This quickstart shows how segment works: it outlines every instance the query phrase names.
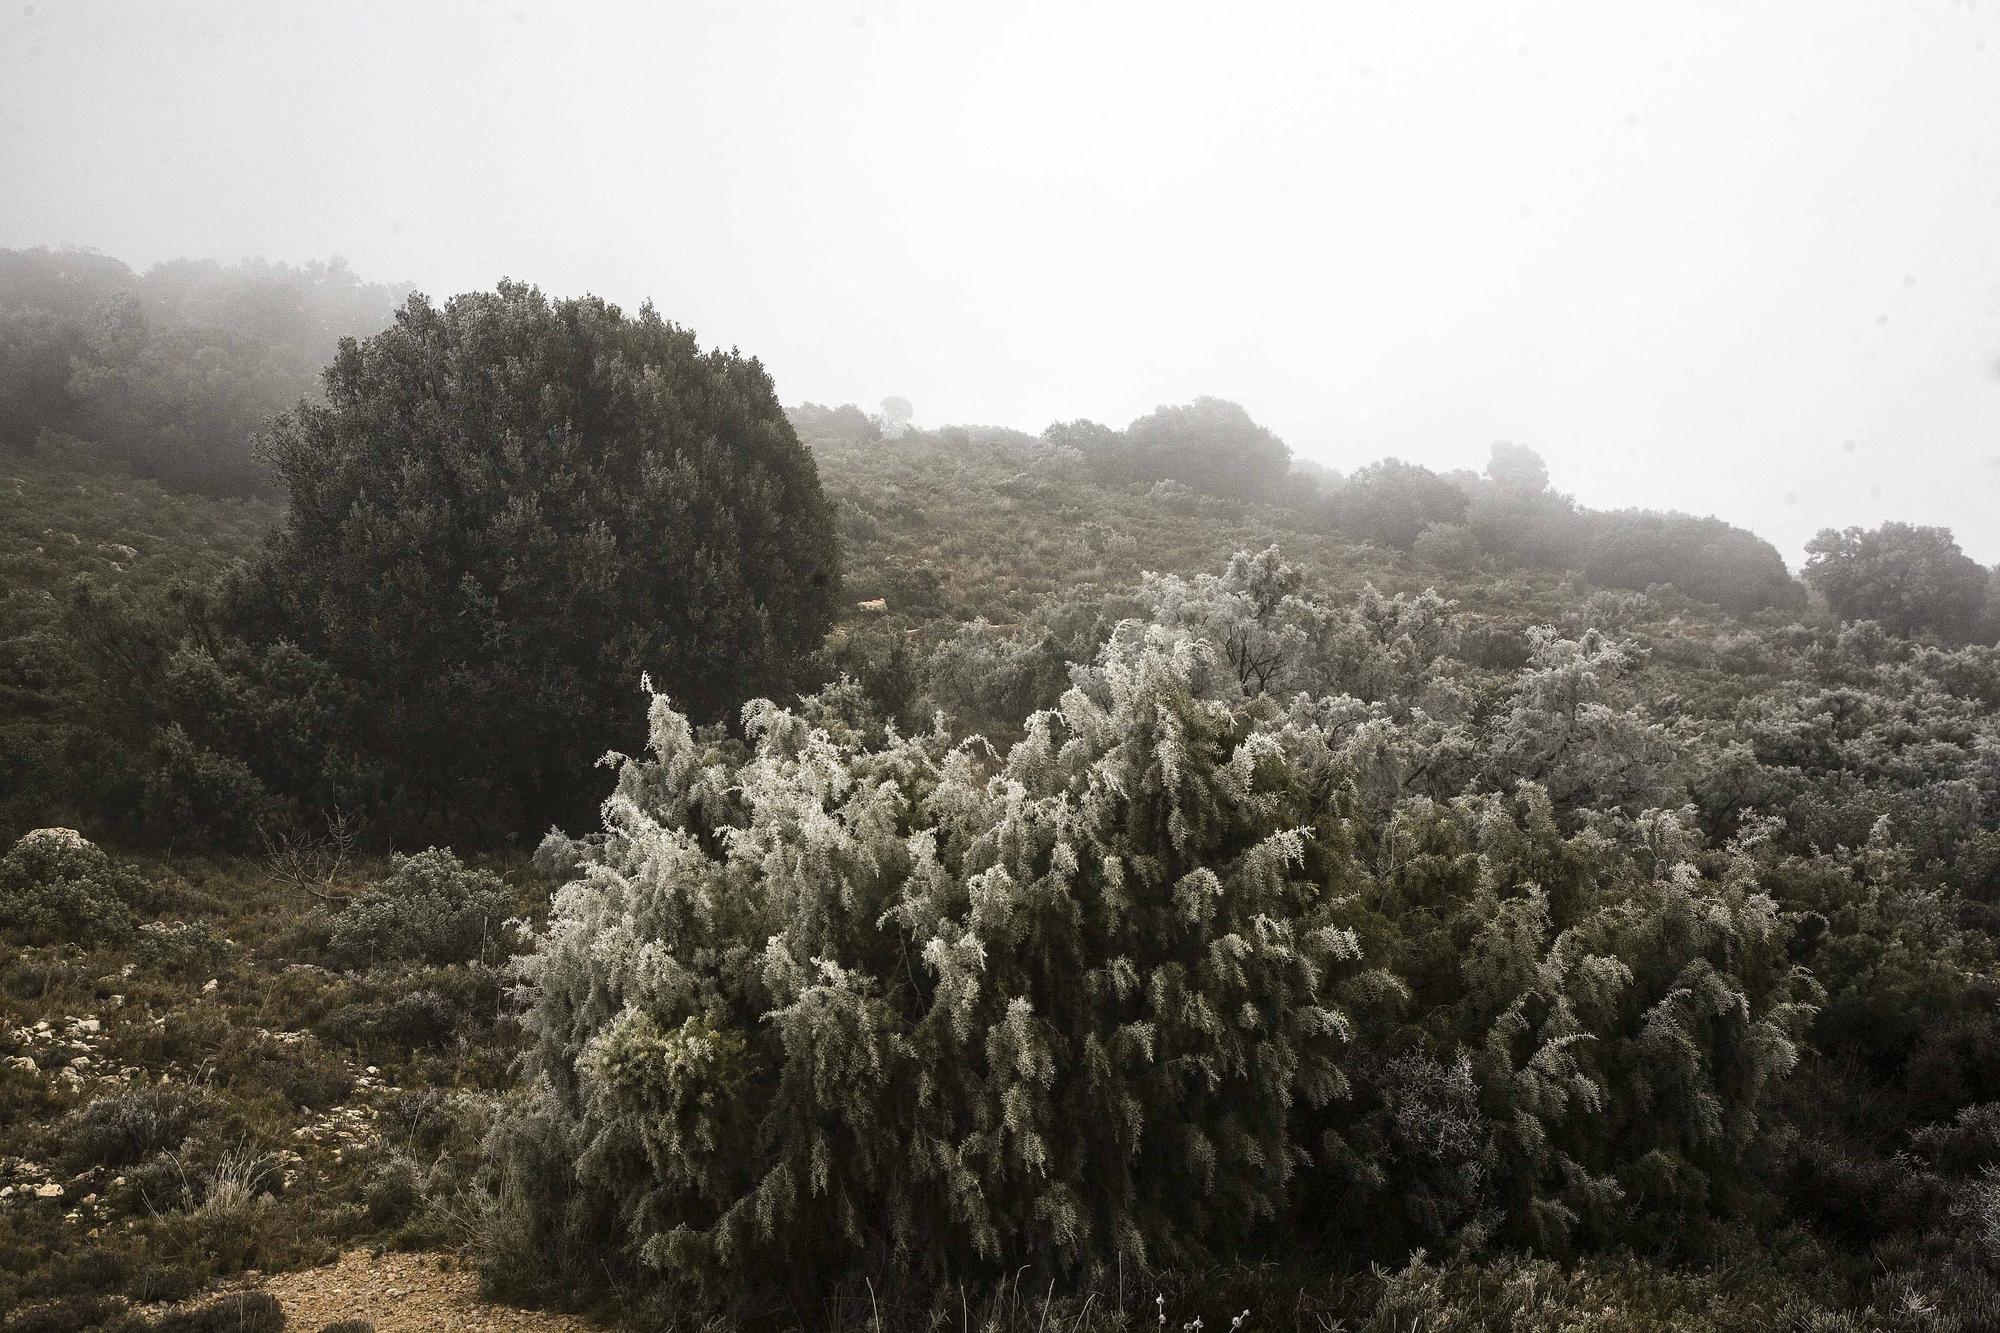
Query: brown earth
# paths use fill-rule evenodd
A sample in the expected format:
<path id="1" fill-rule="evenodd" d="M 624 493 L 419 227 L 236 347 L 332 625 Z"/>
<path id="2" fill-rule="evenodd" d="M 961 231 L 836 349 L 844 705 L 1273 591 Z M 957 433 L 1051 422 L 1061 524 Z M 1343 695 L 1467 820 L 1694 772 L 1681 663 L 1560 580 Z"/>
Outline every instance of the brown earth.
<path id="1" fill-rule="evenodd" d="M 271 1275 L 262 1285 L 284 1306 L 288 1330 L 311 1333 L 339 1320 L 370 1320 L 379 1333 L 602 1333 L 601 1327 L 574 1316 L 516 1309 L 480 1300 L 476 1275 L 441 1255 L 420 1253 L 372 1253 L 355 1249 L 330 1266 Z"/>

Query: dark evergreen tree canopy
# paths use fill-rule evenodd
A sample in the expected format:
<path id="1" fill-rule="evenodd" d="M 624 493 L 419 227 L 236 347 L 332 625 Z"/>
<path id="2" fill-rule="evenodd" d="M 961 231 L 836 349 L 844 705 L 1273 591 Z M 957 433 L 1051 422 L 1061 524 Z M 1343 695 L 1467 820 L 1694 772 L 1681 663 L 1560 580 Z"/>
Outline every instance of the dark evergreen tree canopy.
<path id="1" fill-rule="evenodd" d="M 1458 488 L 1426 467 L 1394 458 L 1387 458 L 1357 470 L 1337 494 L 1332 505 L 1334 524 L 1355 536 L 1406 550 L 1413 546 L 1418 536 L 1431 524 L 1455 524 L 1464 521 L 1468 500 Z"/>
<path id="2" fill-rule="evenodd" d="M 1085 420 L 1052 425 L 1043 436 L 1051 444 L 1081 449 L 1097 474 L 1107 481 L 1124 483 L 1172 480 L 1214 497 L 1241 500 L 1271 500 L 1281 495 L 1290 467 L 1290 451 L 1281 439 L 1255 422 L 1239 404 L 1204 395 L 1185 405 L 1159 407 L 1118 433 Z"/>
<path id="3" fill-rule="evenodd" d="M 1270 499 L 1279 493 L 1289 472 L 1290 450 L 1276 435 L 1256 423 L 1239 404 L 1205 395 L 1184 406 L 1164 406 L 1130 424 L 1124 435 L 1136 465 L 1155 476 L 1168 477 L 1212 495 L 1240 499 Z"/>
<path id="4" fill-rule="evenodd" d="M 1804 604 L 1804 593 L 1784 565 L 1776 549 L 1752 533 L 1710 517 L 1634 510 L 1594 512 L 1589 523 L 1596 533 L 1585 550 L 1584 572 L 1601 586 L 1641 590 L 1653 584 L 1672 584 L 1685 594 L 1715 603 L 1741 615 L 1766 607 L 1798 608 Z"/>
<path id="5" fill-rule="evenodd" d="M 276 422 L 267 443 L 292 507 L 256 580 L 265 633 L 292 638 L 372 694 L 370 746 L 419 817 L 457 825 L 497 806 L 506 822 L 576 816 L 602 793 L 590 765 L 609 748 L 634 748 L 643 737 L 632 716 L 642 674 L 702 721 L 725 719 L 749 696 L 787 690 L 796 661 L 818 645 L 836 606 L 840 570 L 830 508 L 762 365 L 733 351 L 701 351 L 693 335 L 644 308 L 634 317 L 597 298 L 551 301 L 533 287 L 504 281 L 496 291 L 461 295 L 442 307 L 412 296 L 389 329 L 364 341 L 345 340 L 326 376 L 326 403 L 304 403 Z"/>
<path id="6" fill-rule="evenodd" d="M 1869 531 L 1854 526 L 1843 530 L 1824 529 L 1809 544 L 1805 577 L 1842 619 L 1873 619 L 1897 635 L 1930 632 L 1957 642 L 1977 635 L 1987 595 L 1988 572 L 1961 552 L 1949 529 L 1891 521 Z"/>

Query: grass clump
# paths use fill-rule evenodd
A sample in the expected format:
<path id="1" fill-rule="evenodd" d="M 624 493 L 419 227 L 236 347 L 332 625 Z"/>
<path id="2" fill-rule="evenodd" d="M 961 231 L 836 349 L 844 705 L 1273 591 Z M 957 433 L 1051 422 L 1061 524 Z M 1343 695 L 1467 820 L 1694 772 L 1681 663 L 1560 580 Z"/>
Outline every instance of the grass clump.
<path id="1" fill-rule="evenodd" d="M 151 1333 L 276 1333 L 286 1327 L 286 1317 L 278 1301 L 267 1292 L 254 1291 L 229 1294 L 190 1310 L 172 1312 L 153 1323 Z"/>

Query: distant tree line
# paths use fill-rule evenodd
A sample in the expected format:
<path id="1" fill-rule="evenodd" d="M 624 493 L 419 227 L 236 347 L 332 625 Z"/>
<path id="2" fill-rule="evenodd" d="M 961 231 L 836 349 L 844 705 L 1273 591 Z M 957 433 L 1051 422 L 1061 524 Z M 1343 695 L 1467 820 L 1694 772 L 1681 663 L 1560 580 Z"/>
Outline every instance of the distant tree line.
<path id="1" fill-rule="evenodd" d="M 1550 488 L 1546 467 L 1533 451 L 1519 445 L 1497 444 L 1486 474 L 1439 472 L 1392 457 L 1365 466 L 1346 477 L 1292 459 L 1288 447 L 1235 404 L 1207 397 L 1183 407 L 1164 407 L 1119 432 L 1086 420 L 1054 424 L 1043 435 L 1048 444 L 1079 451 L 1094 476 L 1109 484 L 1174 482 L 1220 498 L 1317 507 L 1329 525 L 1356 538 L 1418 554 L 1437 564 L 1467 566 L 1487 551 L 1554 568 L 1578 569 L 1601 586 L 1642 590 L 1655 584 L 1672 584 L 1687 595 L 1743 613 L 1769 607 L 1796 608 L 1806 596 L 1769 542 L 1715 519 L 1648 511 L 1592 511 Z"/>
<path id="2" fill-rule="evenodd" d="M 1640 509 L 1592 510 L 1552 487 L 1546 465 L 1533 449 L 1510 442 L 1496 443 L 1485 471 L 1445 473 L 1392 457 L 1369 464 L 1347 476 L 1291 455 L 1288 447 L 1237 404 L 1205 396 L 1185 405 L 1162 407 L 1119 430 L 1085 419 L 1054 423 L 1041 436 L 1046 446 L 1075 453 L 1090 477 L 1105 485 L 1179 486 L 1220 499 L 1316 509 L 1332 529 L 1448 567 L 1469 568 L 1486 552 L 1549 568 L 1576 570 L 1601 587 L 1640 591 L 1661 584 L 1738 614 L 1805 607 L 1809 585 L 1841 619 L 1876 619 L 1898 634 L 1933 634 L 1949 642 L 1994 641 L 2000 628 L 2000 567 L 1990 572 L 1960 553 L 1948 530 L 1889 523 L 1873 531 L 1822 532 L 1809 547 L 1804 585 L 1792 575 L 1775 547 L 1755 534 L 1715 518 Z M 851 406 L 834 409 L 809 404 L 793 413 L 802 435 L 856 439 L 881 437 L 857 432 L 872 421 Z"/>
<path id="3" fill-rule="evenodd" d="M 1843 620 L 1873 620 L 1898 636 L 1930 633 L 1951 642 L 1993 642 L 2000 637 L 2000 566 L 1990 572 L 1962 553 L 1948 528 L 1888 522 L 1874 529 L 1821 530 L 1807 546 L 1806 578 Z"/>
<path id="4" fill-rule="evenodd" d="M 384 326 L 408 287 L 363 282 L 340 260 L 298 267 L 254 261 L 228 265 L 179 260 L 136 273 L 119 261 L 86 250 L 0 250 L 0 448 L 21 453 L 48 435 L 82 441 L 108 461 L 169 484 L 212 493 L 243 494 L 271 488 L 270 471 L 257 459 L 252 441 L 270 418 L 316 390 L 319 374 L 342 337 L 370 334 Z"/>

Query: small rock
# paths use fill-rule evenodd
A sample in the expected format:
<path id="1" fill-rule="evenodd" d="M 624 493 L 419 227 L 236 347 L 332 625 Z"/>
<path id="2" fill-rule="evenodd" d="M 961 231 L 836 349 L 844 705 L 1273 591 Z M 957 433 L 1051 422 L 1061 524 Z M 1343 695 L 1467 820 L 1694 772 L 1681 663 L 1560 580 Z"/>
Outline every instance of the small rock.
<path id="1" fill-rule="evenodd" d="M 215 978 L 210 978 L 203 986 L 201 991 L 205 994 L 211 994 L 217 991 L 219 987 L 219 980 Z"/>
<path id="2" fill-rule="evenodd" d="M 54 1182 L 48 1182 L 34 1187 L 34 1196 L 41 1199 L 53 1199 L 62 1197 L 64 1193 L 64 1188 L 61 1184 Z"/>

